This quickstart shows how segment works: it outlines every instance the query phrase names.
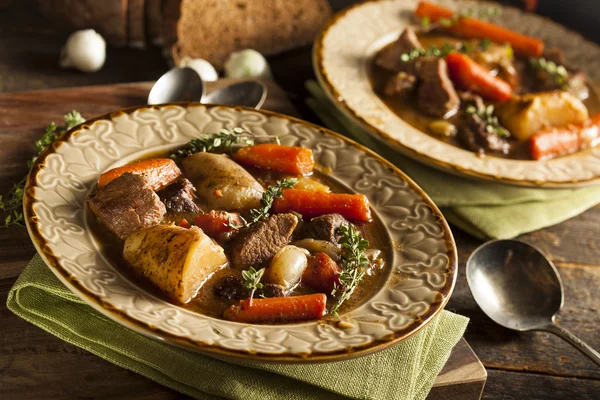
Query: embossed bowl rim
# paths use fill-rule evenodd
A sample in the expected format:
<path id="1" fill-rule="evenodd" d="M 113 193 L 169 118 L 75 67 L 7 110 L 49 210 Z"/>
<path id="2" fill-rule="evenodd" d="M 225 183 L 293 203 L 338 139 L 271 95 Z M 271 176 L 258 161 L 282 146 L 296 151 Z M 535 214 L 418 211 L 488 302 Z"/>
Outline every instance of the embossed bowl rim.
<path id="1" fill-rule="evenodd" d="M 182 348 L 223 359 L 236 359 L 249 362 L 286 363 L 313 363 L 337 361 L 370 354 L 385 349 L 410 337 L 419 331 L 441 312 L 448 301 L 454 289 L 457 276 L 457 248 L 452 234 L 447 222 L 438 208 L 419 186 L 394 165 L 369 149 L 341 135 L 323 127 L 286 115 L 270 111 L 252 109 L 244 107 L 233 107 L 184 102 L 157 105 L 128 107 L 99 116 L 71 129 L 61 136 L 37 158 L 26 180 L 25 192 L 23 201 L 27 230 L 36 249 L 46 264 L 62 283 L 89 305 L 114 321 L 145 336 Z M 68 142 L 72 136 L 100 121 L 111 120 L 124 114 L 131 114 L 136 111 L 155 110 L 170 107 L 181 107 L 185 109 L 196 107 L 215 108 L 262 114 L 266 116 L 284 119 L 341 140 L 367 154 L 403 180 L 431 211 L 441 229 L 449 261 L 444 286 L 440 289 L 441 299 L 430 304 L 427 312 L 404 329 L 394 333 L 394 339 L 376 340 L 362 347 L 347 348 L 341 351 L 312 353 L 301 356 L 289 353 L 276 355 L 233 350 L 182 338 L 144 323 L 105 303 L 96 295 L 90 292 L 79 283 L 77 278 L 68 273 L 59 263 L 60 258 L 54 255 L 49 247 L 38 226 L 39 217 L 33 208 L 35 202 L 34 191 L 36 187 L 38 173 L 44 169 L 44 163 L 47 157 L 55 153 L 62 144 Z M 260 328 L 266 325 L 243 324 L 247 326 Z M 287 325 L 276 325 L 283 328 Z"/>
<path id="2" fill-rule="evenodd" d="M 416 5 L 419 0 L 365 0 L 341 10 L 330 19 L 320 32 L 313 47 L 313 65 L 318 81 L 328 97 L 342 113 L 378 140 L 397 150 L 404 155 L 437 169 L 456 175 L 480 180 L 504 183 L 519 186 L 550 189 L 586 187 L 600 184 L 600 147 L 586 149 L 573 154 L 549 160 L 541 161 L 507 159 L 491 155 L 486 157 L 488 162 L 472 165 L 471 158 L 476 157 L 475 153 L 457 147 L 438 140 L 440 147 L 433 155 L 425 152 L 421 146 L 413 144 L 427 139 L 431 136 L 409 125 L 389 109 L 369 87 L 369 95 L 377 98 L 371 104 L 377 104 L 378 111 L 395 120 L 393 130 L 380 126 L 376 122 L 377 118 L 369 116 L 367 110 L 357 107 L 347 100 L 343 93 L 348 91 L 346 87 L 341 88 L 332 82 L 331 75 L 338 74 L 339 70 L 333 72 L 328 69 L 324 60 L 325 39 L 332 29 L 352 12 L 358 12 L 362 7 L 380 6 L 375 3 L 393 3 L 403 7 L 410 3 Z M 478 7 L 492 6 L 523 15 L 544 25 L 546 31 L 553 31 L 554 38 L 566 35 L 581 46 L 585 45 L 587 50 L 592 49 L 598 60 L 596 66 L 600 65 L 600 47 L 578 34 L 547 18 L 538 15 L 526 13 L 518 8 L 485 1 L 461 0 L 441 0 L 446 6 L 453 7 L 462 3 Z M 515 177 L 505 172 L 516 166 L 540 169 L 526 177 Z M 396 16 L 398 23 L 397 32 L 391 36 L 388 30 L 373 41 L 382 44 L 386 37 L 396 37 L 403 27 L 409 24 L 404 17 Z M 413 135 L 413 140 L 402 142 L 394 137 L 393 131 L 400 129 L 405 130 Z M 586 167 L 576 176 L 577 171 L 571 168 L 566 178 L 564 172 L 574 165 L 579 165 L 586 162 L 594 171 L 585 173 Z M 578 65 L 597 80 L 600 75 L 592 65 Z M 346 62 L 346 69 L 361 69 Z M 361 32 L 360 27 L 353 24 L 353 28 Z M 452 159 L 446 157 L 452 153 Z"/>

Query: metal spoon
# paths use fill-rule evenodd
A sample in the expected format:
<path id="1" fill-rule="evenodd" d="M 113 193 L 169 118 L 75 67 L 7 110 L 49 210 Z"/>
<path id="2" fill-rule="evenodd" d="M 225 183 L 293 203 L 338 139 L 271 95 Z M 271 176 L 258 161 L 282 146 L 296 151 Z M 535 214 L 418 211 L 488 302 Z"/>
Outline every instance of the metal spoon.
<path id="1" fill-rule="evenodd" d="M 212 104 L 233 105 L 243 106 L 258 109 L 263 105 L 267 95 L 267 88 L 261 81 L 249 80 L 232 84 L 220 89 L 214 91 L 208 94 L 202 99 L 202 103 Z"/>
<path id="2" fill-rule="evenodd" d="M 170 70 L 162 76 L 153 86 L 148 97 L 148 104 L 152 105 L 171 102 L 184 101 L 197 101 L 203 103 L 230 105 L 238 105 L 258 109 L 263 105 L 267 95 L 267 87 L 261 82 L 252 80 L 236 83 L 214 91 L 206 95 L 205 92 L 205 87 L 198 73 L 194 70 L 188 67 L 177 67 Z"/>
<path id="3" fill-rule="evenodd" d="M 170 70 L 161 76 L 153 86 L 148 97 L 148 104 L 152 105 L 157 104 L 181 101 L 201 101 L 205 94 L 205 87 L 199 75 L 194 69 L 187 67 L 177 67 Z"/>
<path id="4" fill-rule="evenodd" d="M 563 338 L 600 365 L 600 354 L 567 330 L 556 324 L 555 317 L 563 306 L 564 294 L 561 279 L 553 263 L 537 248 L 517 240 L 497 240 L 485 243 L 474 251 L 469 258 L 466 265 L 466 273 L 467 281 L 474 298 L 483 311 L 495 322 L 507 328 L 519 331 L 539 330 L 551 332 Z"/>

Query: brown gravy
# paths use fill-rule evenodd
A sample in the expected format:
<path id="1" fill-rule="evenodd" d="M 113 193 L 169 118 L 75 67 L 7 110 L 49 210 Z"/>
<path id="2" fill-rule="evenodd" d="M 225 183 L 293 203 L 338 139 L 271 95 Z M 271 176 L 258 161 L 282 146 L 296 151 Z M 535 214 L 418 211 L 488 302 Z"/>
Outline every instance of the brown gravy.
<path id="1" fill-rule="evenodd" d="M 393 74 L 376 65 L 372 59 L 369 70 L 369 78 L 372 86 L 380 98 L 388 108 L 406 122 L 415 128 L 437 139 L 454 146 L 465 149 L 464 146 L 456 136 L 452 137 L 448 137 L 435 135 L 429 132 L 428 126 L 432 122 L 440 119 L 423 114 L 418 108 L 417 103 L 413 97 L 404 98 L 398 97 L 390 97 L 382 95 L 380 89 Z M 485 154 L 487 156 L 493 156 L 512 159 L 529 160 L 531 159 L 528 142 L 521 142 L 509 139 L 511 144 L 511 150 L 507 155 L 497 152 Z M 461 39 L 454 37 L 436 34 L 418 34 L 418 38 L 423 47 L 427 48 L 432 45 L 440 47 L 447 43 L 453 44 L 462 41 Z M 588 109 L 590 116 L 600 111 L 600 98 L 592 86 L 590 84 L 590 96 L 583 102 Z M 458 128 L 463 125 L 462 116 L 458 113 L 445 120 L 455 125 Z M 517 62 L 524 62 L 524 60 L 516 59 Z M 490 104 L 489 100 L 486 104 Z"/>
<path id="2" fill-rule="evenodd" d="M 382 250 L 381 256 L 384 262 L 382 267 L 372 268 L 349 300 L 344 303 L 340 309 L 341 314 L 354 308 L 375 293 L 382 284 L 387 275 L 388 267 L 391 263 L 391 251 L 388 240 L 385 236 L 383 226 L 375 218 L 372 222 L 355 224 L 369 242 L 369 248 Z M 117 269 L 138 286 L 150 293 L 166 301 L 179 305 L 173 299 L 145 280 L 138 277 L 134 270 L 122 256 L 123 243 L 100 225 L 86 206 L 87 220 L 92 232 L 101 245 L 101 251 L 113 262 Z M 225 310 L 238 301 L 230 301 L 214 295 L 214 291 L 220 284 L 225 277 L 230 276 L 241 278 L 241 271 L 227 266 L 212 275 L 209 279 L 200 289 L 196 297 L 181 307 L 215 318 L 221 318 Z M 269 171 L 245 167 L 249 172 L 266 187 L 276 181 L 291 176 Z M 332 192 L 343 193 L 349 192 L 323 173 L 315 172 L 312 177 L 330 187 Z M 289 295 L 302 295 L 316 292 L 300 283 Z M 228 249 L 227 243 L 222 244 L 227 255 Z M 150 156 L 159 157 L 166 155 L 157 153 Z M 169 218 L 167 213 L 165 219 Z"/>

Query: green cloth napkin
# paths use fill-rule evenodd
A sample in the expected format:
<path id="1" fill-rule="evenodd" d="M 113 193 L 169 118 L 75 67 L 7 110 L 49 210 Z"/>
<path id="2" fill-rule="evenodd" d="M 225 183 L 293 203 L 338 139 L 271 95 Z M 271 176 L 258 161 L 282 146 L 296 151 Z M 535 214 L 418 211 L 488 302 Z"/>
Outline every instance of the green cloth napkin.
<path id="1" fill-rule="evenodd" d="M 389 147 L 374 139 L 360 127 L 354 124 L 338 110 L 315 81 L 308 81 L 305 86 L 314 97 L 307 99 L 307 103 L 327 127 L 352 139 L 368 147 L 395 164 L 415 181 L 432 199 L 441 210 L 451 224 L 481 239 L 495 239 L 512 238 L 524 233 L 539 229 L 559 223 L 577 215 L 600 202 L 600 187 L 576 189 L 531 189 L 496 183 L 491 183 L 461 178 L 426 166 L 401 155 Z"/>
<path id="2" fill-rule="evenodd" d="M 449 356 L 451 350 L 462 336 L 468 322 L 465 317 L 444 311 L 422 330 L 409 339 L 389 349 L 370 355 L 346 361 L 309 365 L 292 365 L 231 363 L 168 345 L 141 335 L 114 322 L 87 305 L 58 280 L 37 254 L 25 269 L 8 294 L 7 307 L 20 317 L 66 341 L 89 351 L 119 366 L 138 373 L 163 385 L 190 396 L 203 399 L 226 398 L 249 400 L 286 399 L 325 399 L 348 398 L 373 399 L 424 399 Z"/>

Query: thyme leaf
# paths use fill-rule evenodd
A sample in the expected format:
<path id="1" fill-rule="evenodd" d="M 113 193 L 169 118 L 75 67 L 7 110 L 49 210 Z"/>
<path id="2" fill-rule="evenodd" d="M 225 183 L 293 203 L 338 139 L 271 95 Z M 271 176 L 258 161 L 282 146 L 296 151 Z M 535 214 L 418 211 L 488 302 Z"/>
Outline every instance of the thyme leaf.
<path id="1" fill-rule="evenodd" d="M 552 77 L 562 90 L 568 90 L 569 86 L 569 75 L 567 69 L 562 65 L 560 65 L 552 61 L 548 60 L 543 57 L 538 58 L 532 58 L 528 60 L 532 68 L 536 71 L 546 73 Z"/>
<path id="2" fill-rule="evenodd" d="M 439 25 L 445 28 L 451 27 L 458 23 L 461 18 L 469 18 L 488 19 L 492 17 L 502 15 L 502 9 L 498 7 L 484 7 L 474 8 L 468 7 L 470 8 L 461 8 L 450 17 L 448 18 L 442 18 L 437 21 Z"/>
<path id="3" fill-rule="evenodd" d="M 254 141 L 252 133 L 240 127 L 237 127 L 232 129 L 223 129 L 216 133 L 212 133 L 208 134 L 203 137 L 189 141 L 186 145 L 171 153 L 170 158 L 176 160 L 180 160 L 188 156 L 198 152 L 211 152 L 217 150 L 231 151 L 232 145 L 237 144 L 253 145 Z"/>
<path id="4" fill-rule="evenodd" d="M 275 199 L 283 197 L 283 190 L 294 186 L 298 182 L 298 178 L 290 178 L 277 181 L 275 185 L 269 186 L 262 196 L 261 201 L 261 207 L 256 209 L 251 209 L 249 218 L 247 221 L 242 217 L 243 222 L 246 227 L 265 219 L 270 215 L 269 212 Z"/>
<path id="5" fill-rule="evenodd" d="M 260 282 L 265 272 L 265 267 L 257 271 L 251 266 L 248 270 L 242 271 L 243 286 L 246 288 L 251 290 L 250 293 L 249 298 L 252 299 L 256 290 L 259 290 L 263 288 L 263 284 Z"/>
<path id="6" fill-rule="evenodd" d="M 17 183 L 13 184 L 12 188 L 4 195 L 0 195 L 0 213 L 4 215 L 3 225 L 0 222 L 0 227 L 6 228 L 10 226 L 24 226 L 24 216 L 21 210 L 24 191 L 24 187 L 26 178 L 24 178 Z M 63 128 L 59 130 L 56 124 L 52 122 L 47 126 L 43 135 L 35 142 L 36 154 L 26 163 L 30 169 L 35 161 L 44 150 L 61 135 L 68 130 L 75 126 L 85 122 L 85 120 L 78 111 L 74 110 L 64 116 L 64 124 Z"/>
<path id="7" fill-rule="evenodd" d="M 341 273 L 338 277 L 338 282 L 335 283 L 331 295 L 337 300 L 329 311 L 333 316 L 338 316 L 338 310 L 343 303 L 348 300 L 361 282 L 365 274 L 370 263 L 365 253 L 369 245 L 369 243 L 352 224 L 344 224 L 338 228 L 337 233 L 341 236 L 338 242 L 342 247 L 342 265 L 343 269 Z"/>
<path id="8" fill-rule="evenodd" d="M 400 59 L 404 62 L 408 62 L 416 59 L 420 57 L 447 57 L 449 53 L 456 51 L 463 53 L 469 53 L 473 48 L 472 44 L 461 42 L 456 44 L 452 44 L 446 41 L 442 46 L 430 45 L 427 49 L 423 48 L 414 49 L 408 52 L 401 54 Z M 489 48 L 489 38 L 487 45 Z M 480 44 L 480 48 L 482 45 L 483 40 Z"/>
<path id="9" fill-rule="evenodd" d="M 478 108 L 473 105 L 466 106 L 466 111 L 467 115 L 478 115 L 485 124 L 487 132 L 495 134 L 501 137 L 511 137 L 510 132 L 504 127 L 500 124 L 498 118 L 494 114 L 494 106 L 490 105 Z"/>

